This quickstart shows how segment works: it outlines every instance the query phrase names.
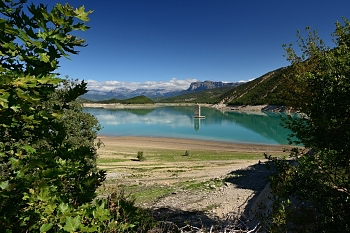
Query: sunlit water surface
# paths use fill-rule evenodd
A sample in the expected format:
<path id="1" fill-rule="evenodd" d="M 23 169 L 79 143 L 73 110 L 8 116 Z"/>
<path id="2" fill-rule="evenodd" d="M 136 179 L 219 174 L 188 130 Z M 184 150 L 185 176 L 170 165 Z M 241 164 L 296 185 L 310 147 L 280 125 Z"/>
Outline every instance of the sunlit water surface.
<path id="1" fill-rule="evenodd" d="M 288 144 L 287 138 L 290 131 L 281 126 L 283 114 L 263 112 L 254 113 L 232 112 L 223 112 L 210 108 L 201 107 L 201 115 L 205 116 L 205 119 L 200 119 L 194 118 L 194 107 L 159 107 L 152 109 L 113 109 L 91 108 L 85 108 L 84 111 L 94 115 L 99 121 L 103 128 L 99 133 L 100 135 L 119 136 L 139 136 L 162 137 L 184 138 L 206 140 L 225 141 L 243 143 L 274 144 Z"/>

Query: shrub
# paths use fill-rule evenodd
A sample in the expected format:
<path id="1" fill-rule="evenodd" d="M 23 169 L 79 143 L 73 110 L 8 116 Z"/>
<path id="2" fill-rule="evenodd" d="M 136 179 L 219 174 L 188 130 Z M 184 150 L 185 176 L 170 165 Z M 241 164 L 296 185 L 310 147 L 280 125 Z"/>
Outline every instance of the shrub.
<path id="1" fill-rule="evenodd" d="M 109 232 L 147 232 L 151 229 L 155 228 L 157 224 L 156 223 L 148 211 L 141 208 L 135 206 L 135 199 L 130 195 L 126 195 L 122 189 L 121 191 L 117 192 L 113 192 L 108 198 L 108 206 L 112 219 L 109 224 Z"/>
<path id="2" fill-rule="evenodd" d="M 142 151 L 138 151 L 137 155 L 137 159 L 140 161 L 144 161 L 146 159 L 144 155 L 144 152 Z"/>
<path id="3" fill-rule="evenodd" d="M 292 46 L 285 47 L 288 58 L 292 63 L 288 79 L 289 94 L 291 98 L 288 105 L 303 113 L 299 118 L 289 118 L 286 122 L 286 126 L 293 132 L 292 136 L 296 136 L 297 140 L 292 139 L 294 143 L 300 143 L 311 150 L 292 150 L 290 156 L 294 162 L 290 164 L 291 160 L 272 158 L 279 173 L 271 178 L 271 186 L 274 196 L 270 220 L 270 227 L 269 232 L 350 232 L 350 153 L 350 126 L 349 121 L 350 97 L 350 54 L 349 50 L 350 40 L 350 22 L 344 18 L 344 24 L 336 23 L 336 30 L 332 35 L 336 46 L 332 48 L 325 45 L 316 32 L 307 28 L 307 35 L 305 39 L 298 33 L 299 38 L 298 43 L 303 54 L 299 56 Z"/>

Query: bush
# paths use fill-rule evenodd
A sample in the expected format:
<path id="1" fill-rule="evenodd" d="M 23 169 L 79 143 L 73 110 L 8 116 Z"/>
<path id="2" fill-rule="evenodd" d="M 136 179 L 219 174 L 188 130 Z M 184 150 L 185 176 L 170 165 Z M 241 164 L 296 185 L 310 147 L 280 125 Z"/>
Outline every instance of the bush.
<path id="1" fill-rule="evenodd" d="M 291 46 L 286 48 L 288 58 L 292 63 L 289 76 L 289 96 L 293 97 L 288 105 L 303 113 L 299 118 L 289 118 L 286 122 L 286 127 L 292 130 L 294 136 L 298 138 L 292 142 L 304 145 L 309 150 L 293 150 L 288 160 L 275 158 L 271 158 L 280 172 L 271 178 L 271 186 L 274 196 L 272 209 L 269 222 L 270 226 L 269 232 L 350 232 L 350 143 L 350 126 L 349 121 L 350 97 L 350 22 L 344 18 L 344 25 L 336 22 L 336 29 L 333 35 L 336 45 L 333 49 L 325 45 L 316 32 L 307 28 L 308 35 L 306 39 L 299 35 L 299 44 L 303 53 L 300 58 Z"/>
<path id="2" fill-rule="evenodd" d="M 144 161 L 146 159 L 144 155 L 143 151 L 138 151 L 137 155 L 137 159 L 140 161 Z"/>
<path id="3" fill-rule="evenodd" d="M 88 29 L 85 24 L 91 11 L 86 12 L 83 6 L 76 9 L 67 4 L 63 5 L 57 3 L 51 11 L 43 4 L 26 6 L 26 0 L 0 1 L 0 39 L 1 43 L 0 50 L 1 55 L 0 66 L 0 232 L 62 232 L 140 232 L 148 227 L 149 217 L 145 212 L 133 206 L 134 202 L 129 200 L 122 195 L 116 195 L 108 199 L 96 199 L 96 190 L 106 178 L 105 171 L 98 169 L 96 163 L 98 142 L 95 146 L 95 140 L 100 126 L 96 118 L 82 111 L 82 105 L 75 100 L 86 92 L 86 83 L 70 82 L 57 76 L 55 72 L 58 67 L 59 59 L 77 53 L 76 46 L 85 47 L 85 41 L 73 34 L 77 30 L 84 31 Z"/>
<path id="4" fill-rule="evenodd" d="M 108 198 L 108 206 L 112 219 L 109 224 L 109 232 L 148 232 L 148 230 L 155 228 L 157 224 L 153 219 L 149 212 L 141 208 L 135 206 L 135 200 L 132 196 L 124 194 L 124 191 L 120 191 L 118 192 L 113 192 Z"/>

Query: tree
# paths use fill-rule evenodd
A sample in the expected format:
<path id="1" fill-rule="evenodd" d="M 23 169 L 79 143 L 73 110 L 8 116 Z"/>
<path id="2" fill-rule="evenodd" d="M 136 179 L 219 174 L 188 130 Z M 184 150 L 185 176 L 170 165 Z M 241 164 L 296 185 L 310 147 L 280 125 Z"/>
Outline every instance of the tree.
<path id="1" fill-rule="evenodd" d="M 269 222 L 271 232 L 279 232 L 289 230 L 300 232 L 350 232 L 350 226 L 350 88 L 350 22 L 343 17 L 343 23 L 336 22 L 336 30 L 332 35 L 334 39 L 335 47 L 329 47 L 318 37 L 317 32 L 306 29 L 308 33 L 305 40 L 298 31 L 299 44 L 302 54 L 300 55 L 294 50 L 292 45 L 284 47 L 287 53 L 287 59 L 292 62 L 289 77 L 290 85 L 288 90 L 290 98 L 289 105 L 302 113 L 299 118 L 289 118 L 286 123 L 287 128 L 291 129 L 297 140 L 291 139 L 291 142 L 300 143 L 309 150 L 293 150 L 290 156 L 294 159 L 295 163 L 290 163 L 290 160 L 281 160 L 277 158 L 272 158 L 278 169 L 279 173 L 273 177 L 271 181 L 274 197 L 273 207 Z"/>
<path id="2" fill-rule="evenodd" d="M 25 9 L 25 0 L 15 1 L 9 0 L 0 2 L 0 106 L 0 232 L 72 232 L 77 230 L 86 231 L 98 231 L 104 228 L 103 223 L 110 219 L 110 214 L 103 201 L 91 206 L 91 201 L 96 197 L 95 190 L 105 178 L 105 172 L 96 168 L 96 148 L 94 143 L 99 125 L 95 118 L 82 112 L 81 106 L 74 100 L 86 92 L 86 83 L 70 83 L 59 78 L 55 72 L 58 67 L 60 58 L 78 53 L 76 48 L 85 46 L 84 41 L 72 33 L 77 30 L 84 31 L 88 29 L 85 24 L 91 11 L 86 12 L 83 6 L 74 10 L 70 5 L 57 4 L 49 12 L 46 5 L 40 4 L 36 7 L 33 3 Z"/>

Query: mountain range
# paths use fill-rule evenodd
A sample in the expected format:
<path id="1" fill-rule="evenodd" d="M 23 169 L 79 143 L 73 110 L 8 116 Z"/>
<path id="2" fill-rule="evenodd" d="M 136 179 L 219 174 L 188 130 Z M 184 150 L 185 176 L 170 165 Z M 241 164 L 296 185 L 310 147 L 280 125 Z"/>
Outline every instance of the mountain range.
<path id="1" fill-rule="evenodd" d="M 118 99 L 123 100 L 131 98 L 138 96 L 145 96 L 149 98 L 154 100 L 158 100 L 170 97 L 182 95 L 211 89 L 227 87 L 237 87 L 245 82 L 236 82 L 232 83 L 220 82 L 215 82 L 207 80 L 208 81 L 200 82 L 201 81 L 191 83 L 188 89 L 178 91 L 174 90 L 160 89 L 140 89 L 132 90 L 124 87 L 115 89 L 110 91 L 93 90 L 89 90 L 88 93 L 84 94 L 82 97 L 86 99 L 96 101 L 112 99 Z"/>
<path id="2" fill-rule="evenodd" d="M 287 79 L 290 72 L 289 67 L 283 67 L 267 73 L 251 81 L 243 83 L 239 83 L 239 85 L 219 88 L 215 88 L 194 92 L 189 92 L 184 94 L 166 98 L 159 100 L 159 102 L 180 103 L 202 103 L 232 105 L 280 105 L 278 106 L 286 105 L 289 98 L 288 93 L 288 87 L 291 81 Z M 200 87 L 197 83 L 191 87 Z"/>
<path id="3" fill-rule="evenodd" d="M 138 96 L 142 96 L 151 99 L 148 101 L 168 103 L 205 103 L 223 105 L 271 105 L 286 106 L 292 96 L 290 96 L 289 85 L 293 85 L 293 80 L 289 77 L 291 72 L 289 67 L 283 67 L 267 73 L 251 81 L 247 82 L 228 83 L 207 81 L 201 82 L 193 82 L 186 90 L 178 91 L 171 91 L 163 89 L 142 89 L 132 90 L 125 88 L 121 88 L 106 92 L 96 90 L 92 90 L 83 96 L 84 101 L 97 101 L 114 99 L 113 101 L 119 101 L 132 98 Z"/>

